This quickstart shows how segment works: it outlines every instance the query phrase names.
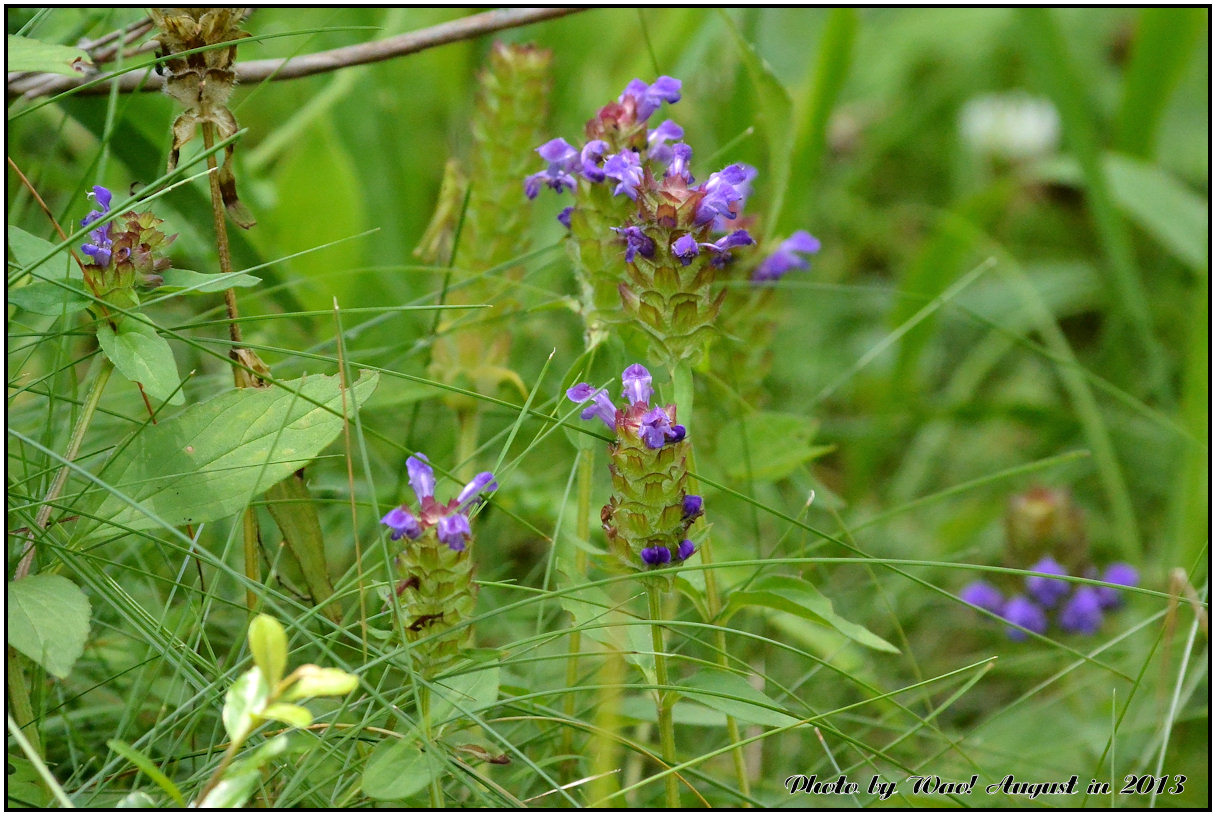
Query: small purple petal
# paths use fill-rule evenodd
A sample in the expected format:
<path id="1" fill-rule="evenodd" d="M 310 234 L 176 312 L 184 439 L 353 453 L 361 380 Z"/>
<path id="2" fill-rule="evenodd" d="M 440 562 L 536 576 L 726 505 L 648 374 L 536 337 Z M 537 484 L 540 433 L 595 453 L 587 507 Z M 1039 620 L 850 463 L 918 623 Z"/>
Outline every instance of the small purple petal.
<path id="1" fill-rule="evenodd" d="M 1129 564 L 1123 563 L 1117 563 L 1109 565 L 1100 578 L 1108 583 L 1131 587 L 1137 586 L 1139 578 L 1137 570 Z M 1121 591 L 1112 587 L 1095 587 L 1102 609 L 1107 610 L 1117 608 L 1122 602 Z"/>
<path id="2" fill-rule="evenodd" d="M 699 244 L 689 232 L 682 236 L 672 243 L 671 248 L 672 254 L 685 266 L 689 265 L 694 257 L 699 253 Z"/>
<path id="3" fill-rule="evenodd" d="M 653 257 L 655 252 L 655 242 L 643 232 L 641 228 L 636 226 L 629 226 L 621 228 L 610 228 L 624 239 L 626 243 L 625 262 L 632 263 L 638 253 L 647 258 Z"/>
<path id="4" fill-rule="evenodd" d="M 683 128 L 673 121 L 669 119 L 648 133 L 647 141 L 648 145 L 647 152 L 647 158 L 651 161 L 665 165 L 671 161 L 674 155 L 672 146 L 667 146 L 667 142 L 681 139 L 684 134 Z"/>
<path id="5" fill-rule="evenodd" d="M 97 184 L 89 195 L 95 199 L 101 207 L 103 213 L 109 212 L 112 199 L 112 194 L 110 190 Z"/>
<path id="6" fill-rule="evenodd" d="M 94 264 L 101 267 L 105 267 L 109 266 L 112 255 L 111 249 L 90 244 L 82 244 L 81 251 L 92 258 Z"/>
<path id="7" fill-rule="evenodd" d="M 1038 634 L 1044 634 L 1047 629 L 1047 617 L 1042 608 L 1023 596 L 1019 595 L 1009 598 L 1001 612 L 1002 617 L 1008 621 Z M 1007 628 L 1007 635 L 1011 640 L 1022 641 L 1028 638 L 1026 632 L 1016 628 Z"/>
<path id="8" fill-rule="evenodd" d="M 1041 605 L 1046 608 L 1053 608 L 1065 596 L 1069 593 L 1070 587 L 1069 583 L 1059 578 L 1052 578 L 1040 576 L 1026 576 L 1025 583 L 1028 593 Z M 1063 576 L 1068 574 L 1066 569 L 1048 555 L 1029 568 L 1031 571 Z"/>
<path id="9" fill-rule="evenodd" d="M 743 192 L 736 186 L 747 182 L 746 165 L 734 164 L 718 172 L 711 174 L 702 187 L 705 194 L 697 206 L 694 224 L 699 226 L 719 218 L 733 220 L 736 216 L 731 207 L 733 203 L 742 201 L 744 197 Z"/>
<path id="10" fill-rule="evenodd" d="M 686 494 L 682 501 L 682 514 L 685 521 L 690 522 L 703 514 L 703 499 L 700 495 Z"/>
<path id="11" fill-rule="evenodd" d="M 647 564 L 653 566 L 658 566 L 670 562 L 671 558 L 671 552 L 666 546 L 654 546 L 642 549 L 640 554 L 643 561 Z"/>
<path id="12" fill-rule="evenodd" d="M 691 147 L 681 141 L 671 147 L 672 157 L 665 173 L 666 177 L 680 177 L 688 184 L 693 184 L 693 177 L 689 169 L 692 153 Z"/>
<path id="13" fill-rule="evenodd" d="M 536 152 L 544 159 L 551 164 L 557 164 L 565 166 L 571 164 L 578 155 L 578 151 L 562 138 L 555 138 L 536 148 Z"/>
<path id="14" fill-rule="evenodd" d="M 640 364 L 635 363 L 626 368 L 622 375 L 623 388 L 622 392 L 623 396 L 631 405 L 639 402 L 649 405 L 650 398 L 653 393 L 651 376 L 648 370 Z"/>
<path id="15" fill-rule="evenodd" d="M 475 476 L 464 488 L 457 497 L 457 509 L 463 509 L 466 504 L 475 499 L 484 491 L 494 491 L 498 486 L 491 472 L 482 472 Z"/>
<path id="16" fill-rule="evenodd" d="M 608 397 L 607 392 L 603 389 L 595 389 L 587 383 L 580 383 L 567 390 L 567 398 L 577 403 L 583 403 L 593 399 L 595 404 L 581 412 L 580 418 L 585 420 L 598 416 L 611 430 L 615 430 L 616 424 L 616 408 Z"/>
<path id="17" fill-rule="evenodd" d="M 423 529 L 418 519 L 402 506 L 389 511 L 380 521 L 392 530 L 391 540 L 398 540 L 404 536 L 412 540 L 422 536 Z"/>
<path id="18" fill-rule="evenodd" d="M 669 435 L 669 441 L 673 443 L 682 441 L 687 435 L 686 427 L 680 424 L 676 424 L 671 427 L 671 431 Z"/>
<path id="19" fill-rule="evenodd" d="M 630 82 L 618 101 L 623 103 L 627 96 L 634 98 L 636 105 L 636 117 L 639 122 L 644 121 L 664 102 L 673 103 L 680 100 L 681 81 L 668 76 L 660 76 L 653 84 L 649 85 L 639 79 L 635 79 Z"/>
<path id="20" fill-rule="evenodd" d="M 565 208 L 558 214 L 557 219 L 562 225 L 568 229 L 571 229 L 571 216 L 574 208 L 572 205 Z"/>
<path id="21" fill-rule="evenodd" d="M 780 245 L 777 250 L 768 257 L 756 268 L 751 277 L 753 282 L 772 281 L 779 279 L 792 270 L 809 268 L 809 261 L 795 253 L 813 254 L 820 250 L 820 242 L 805 231 L 798 231 Z"/>
<path id="22" fill-rule="evenodd" d="M 690 539 L 684 539 L 678 546 L 675 556 L 677 560 L 682 561 L 686 560 L 694 554 L 696 550 L 695 544 Z"/>
<path id="23" fill-rule="evenodd" d="M 626 150 L 608 157 L 603 166 L 603 173 L 605 177 L 610 178 L 618 182 L 613 191 L 613 195 L 626 194 L 631 200 L 636 200 L 637 194 L 637 187 L 642 183 L 643 173 L 638 154 L 632 151 Z"/>
<path id="24" fill-rule="evenodd" d="M 435 480 L 433 469 L 429 466 L 427 457 L 420 453 L 416 457 L 412 456 L 407 459 L 407 470 L 410 484 L 418 498 L 419 502 L 423 502 L 427 498 L 434 498 Z"/>
<path id="25" fill-rule="evenodd" d="M 609 146 L 604 140 L 592 140 L 585 145 L 580 154 L 581 171 L 583 176 L 593 183 L 597 183 L 603 181 L 605 177 L 604 171 L 600 166 L 603 157 Z"/>
<path id="26" fill-rule="evenodd" d="M 460 512 L 440 518 L 436 526 L 438 539 L 452 550 L 459 551 L 465 549 L 465 540 L 472 535 L 468 519 Z"/>
<path id="27" fill-rule="evenodd" d="M 960 593 L 960 598 L 966 603 L 1000 615 L 1004 602 L 1004 598 L 1001 592 L 994 586 L 984 581 L 976 581 L 965 587 Z"/>
<path id="28" fill-rule="evenodd" d="M 1103 616 L 1101 599 L 1095 588 L 1086 584 L 1077 587 L 1060 612 L 1058 619 L 1059 624 L 1064 630 L 1085 634 L 1095 634 L 1101 626 Z"/>

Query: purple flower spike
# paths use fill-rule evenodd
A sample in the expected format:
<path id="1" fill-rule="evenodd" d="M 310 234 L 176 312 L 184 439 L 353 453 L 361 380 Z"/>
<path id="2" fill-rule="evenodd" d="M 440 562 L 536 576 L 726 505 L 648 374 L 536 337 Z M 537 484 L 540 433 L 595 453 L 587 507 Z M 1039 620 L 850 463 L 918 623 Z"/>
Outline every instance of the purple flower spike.
<path id="1" fill-rule="evenodd" d="M 675 103 L 681 98 L 680 92 L 682 84 L 680 80 L 667 76 L 660 76 L 653 84 L 649 85 L 639 79 L 632 80 L 617 101 L 624 102 L 626 97 L 632 97 L 636 104 L 636 117 L 639 122 L 647 120 L 654 111 L 658 109 L 662 102 Z"/>
<path id="2" fill-rule="evenodd" d="M 960 598 L 966 603 L 1000 615 L 1004 602 L 1004 598 L 1001 592 L 994 586 L 984 581 L 976 581 L 965 587 L 960 594 Z"/>
<path id="3" fill-rule="evenodd" d="M 655 250 L 655 242 L 649 237 L 636 225 L 620 228 L 609 228 L 623 237 L 626 242 L 625 262 L 631 263 L 637 253 L 648 258 L 653 257 Z"/>
<path id="4" fill-rule="evenodd" d="M 482 472 L 473 478 L 463 489 L 457 497 L 457 509 L 463 510 L 467 504 L 478 499 L 480 492 L 496 490 L 498 486 L 491 472 Z"/>
<path id="5" fill-rule="evenodd" d="M 111 224 L 107 223 L 93 230 L 89 234 L 91 241 L 81 245 L 81 251 L 92 258 L 95 265 L 103 267 L 109 266 L 112 258 L 112 251 Z M 96 199 L 100 209 L 89 212 L 81 221 L 81 226 L 87 226 L 103 218 L 109 213 L 113 194 L 108 189 L 98 185 L 93 187 L 93 191 L 87 195 Z"/>
<path id="6" fill-rule="evenodd" d="M 622 375 L 623 388 L 622 393 L 624 397 L 631 405 L 639 402 L 648 405 L 653 391 L 651 384 L 652 378 L 648 370 L 640 364 L 635 363 L 626 368 Z"/>
<path id="7" fill-rule="evenodd" d="M 566 229 L 571 229 L 571 215 L 574 208 L 572 205 L 565 208 L 558 214 L 557 219 Z"/>
<path id="8" fill-rule="evenodd" d="M 581 173 L 589 181 L 596 183 L 603 181 L 605 177 L 604 170 L 600 167 L 604 154 L 608 150 L 608 145 L 605 141 L 596 139 L 589 142 L 584 146 L 580 154 Z"/>
<path id="9" fill-rule="evenodd" d="M 1038 634 L 1044 634 L 1047 629 L 1047 618 L 1045 612 L 1037 604 L 1023 596 L 1019 595 L 1009 599 L 1001 612 L 1002 617 L 1008 621 Z M 1007 634 L 1011 640 L 1022 641 L 1028 638 L 1026 632 L 1016 628 L 1007 628 Z"/>
<path id="10" fill-rule="evenodd" d="M 1117 584 L 1122 586 L 1133 587 L 1137 585 L 1139 577 L 1137 570 L 1129 564 L 1123 563 L 1117 563 L 1109 565 L 1102 575 L 1102 580 L 1112 584 Z M 1122 603 L 1121 592 L 1113 587 L 1094 587 L 1102 609 L 1107 610 L 1116 608 Z"/>
<path id="11" fill-rule="evenodd" d="M 416 457 L 412 456 L 407 459 L 407 470 L 410 484 L 418 498 L 420 503 L 425 503 L 426 499 L 434 497 L 435 481 L 433 470 L 429 465 L 427 457 L 420 453 Z"/>
<path id="12" fill-rule="evenodd" d="M 465 549 L 465 540 L 471 536 L 471 529 L 467 518 L 461 512 L 441 518 L 437 524 L 437 536 L 440 542 L 448 545 L 450 549 L 457 551 Z"/>
<path id="13" fill-rule="evenodd" d="M 618 182 L 613 191 L 613 195 L 625 194 L 632 200 L 636 200 L 637 194 L 637 188 L 643 180 L 643 173 L 638 154 L 632 151 L 626 150 L 608 157 L 603 166 L 603 175 Z"/>
<path id="14" fill-rule="evenodd" d="M 795 253 L 814 254 L 820 250 L 820 241 L 804 231 L 798 231 L 780 245 L 776 251 L 762 262 L 752 274 L 752 282 L 776 281 L 792 270 L 809 268 L 809 261 Z"/>
<path id="15" fill-rule="evenodd" d="M 691 185 L 694 180 L 689 168 L 692 154 L 692 148 L 683 142 L 679 142 L 671 147 L 671 158 L 665 174 L 668 177 L 681 177 L 685 183 Z"/>
<path id="16" fill-rule="evenodd" d="M 690 539 L 684 539 L 679 545 L 675 556 L 677 560 L 682 561 L 686 560 L 694 554 L 696 550 L 695 544 Z"/>
<path id="17" fill-rule="evenodd" d="M 580 419 L 586 420 L 598 416 L 613 431 L 616 427 L 616 410 L 605 389 L 595 389 L 587 383 L 580 383 L 567 390 L 567 398 L 574 402 L 581 403 L 593 400 L 595 404 L 585 409 L 580 413 Z"/>
<path id="18" fill-rule="evenodd" d="M 571 172 L 577 163 L 579 155 L 577 151 L 563 139 L 557 138 L 547 142 L 535 150 L 550 164 L 547 169 L 527 177 L 524 182 L 525 194 L 530 199 L 537 197 L 542 182 L 560 194 L 563 189 L 575 189 L 576 181 Z"/>
<path id="19" fill-rule="evenodd" d="M 655 546 L 642 549 L 640 554 L 643 561 L 647 564 L 653 566 L 658 566 L 670 562 L 671 558 L 671 552 L 666 546 Z"/>
<path id="20" fill-rule="evenodd" d="M 397 507 L 390 511 L 380 521 L 392 530 L 391 539 L 398 540 L 403 537 L 413 540 L 421 536 L 423 532 L 422 526 L 416 517 L 403 507 Z"/>
<path id="21" fill-rule="evenodd" d="M 672 243 L 671 248 L 672 254 L 685 266 L 689 265 L 694 257 L 699 253 L 699 244 L 689 232 L 682 236 Z"/>
<path id="22" fill-rule="evenodd" d="M 687 523 L 693 521 L 703 513 L 703 498 L 697 495 L 689 494 L 683 498 L 682 506 L 683 518 Z"/>
<path id="23" fill-rule="evenodd" d="M 647 154 L 649 160 L 665 165 L 673 159 L 673 147 L 667 145 L 667 141 L 675 141 L 683 138 L 684 132 L 683 128 L 672 120 L 665 120 L 662 124 L 649 132 L 647 137 L 648 147 Z"/>
<path id="24" fill-rule="evenodd" d="M 1061 610 L 1058 620 L 1060 626 L 1065 630 L 1090 635 L 1096 633 L 1101 625 L 1103 616 L 1101 599 L 1096 589 L 1091 586 L 1083 585 L 1078 587 Z"/>
<path id="25" fill-rule="evenodd" d="M 1058 578 L 1051 578 L 1039 576 L 1026 576 L 1025 583 L 1028 593 L 1041 605 L 1046 608 L 1053 608 L 1069 591 L 1070 587 L 1069 583 Z M 1035 572 L 1048 573 L 1054 575 L 1068 575 L 1066 569 L 1048 555 L 1029 568 Z"/>

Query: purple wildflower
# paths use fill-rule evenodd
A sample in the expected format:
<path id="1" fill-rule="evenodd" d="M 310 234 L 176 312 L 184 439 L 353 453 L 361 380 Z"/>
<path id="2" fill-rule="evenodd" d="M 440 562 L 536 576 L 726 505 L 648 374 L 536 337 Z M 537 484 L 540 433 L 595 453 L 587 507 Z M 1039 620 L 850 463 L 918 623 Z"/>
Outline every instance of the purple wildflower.
<path id="1" fill-rule="evenodd" d="M 1064 630 L 1085 634 L 1095 634 L 1101 626 L 1103 616 L 1101 598 L 1093 586 L 1083 585 L 1078 586 L 1061 610 L 1058 619 L 1059 624 Z"/>
<path id="2" fill-rule="evenodd" d="M 640 364 L 635 363 L 626 368 L 622 375 L 623 388 L 622 393 L 625 398 L 631 405 L 640 402 L 648 405 L 653 392 L 652 385 L 652 378 L 648 370 Z"/>
<path id="3" fill-rule="evenodd" d="M 1053 608 L 1069 591 L 1069 583 L 1059 578 L 1052 578 L 1040 576 L 1026 576 L 1025 583 L 1028 593 L 1041 605 L 1046 608 Z M 1048 555 L 1031 567 L 1031 571 L 1063 576 L 1068 574 L 1066 569 Z"/>
<path id="4" fill-rule="evenodd" d="M 558 214 L 557 219 L 562 225 L 568 229 L 571 229 L 571 216 L 574 209 L 572 205 L 565 208 Z"/>
<path id="5" fill-rule="evenodd" d="M 433 499 L 436 484 L 433 470 L 425 454 L 418 453 L 417 457 L 412 456 L 407 459 L 407 469 L 410 485 L 421 504 L 425 504 L 427 499 Z"/>
<path id="6" fill-rule="evenodd" d="M 458 510 L 463 511 L 467 505 L 479 500 L 479 495 L 484 491 L 492 491 L 497 489 L 497 484 L 491 472 L 482 472 L 473 478 L 462 490 L 458 495 L 456 501 Z"/>
<path id="7" fill-rule="evenodd" d="M 708 223 L 718 217 L 733 220 L 736 216 L 730 205 L 743 200 L 744 194 L 738 187 L 748 181 L 746 166 L 742 164 L 733 164 L 715 173 L 711 174 L 702 187 L 705 194 L 697 207 L 694 223 L 699 226 Z"/>
<path id="8" fill-rule="evenodd" d="M 418 519 L 403 506 L 399 506 L 390 511 L 380 521 L 392 530 L 391 539 L 398 540 L 404 536 L 412 540 L 421 536 L 424 530 Z"/>
<path id="9" fill-rule="evenodd" d="M 497 489 L 497 483 L 490 472 L 481 472 L 463 488 L 455 499 L 443 505 L 434 499 L 435 479 L 433 470 L 424 454 L 419 453 L 406 459 L 410 485 L 419 499 L 419 513 L 417 517 L 404 506 L 395 507 L 380 520 L 393 531 L 391 537 L 395 541 L 403 537 L 415 540 L 422 536 L 427 528 L 435 527 L 439 541 L 454 550 L 463 550 L 471 533 L 467 510 L 479 500 L 483 491 Z"/>
<path id="10" fill-rule="evenodd" d="M 656 128 L 648 132 L 647 140 L 648 145 L 647 154 L 649 160 L 666 165 L 673 159 L 673 146 L 666 145 L 668 141 L 675 141 L 683 138 L 684 129 L 672 120 L 668 119 Z"/>
<path id="11" fill-rule="evenodd" d="M 549 165 L 547 169 L 526 177 L 524 184 L 525 194 L 530 199 L 534 199 L 538 194 L 542 183 L 561 193 L 563 189 L 575 190 L 576 180 L 571 173 L 577 163 L 579 156 L 578 152 L 562 138 L 555 138 L 535 149 Z"/>
<path id="12" fill-rule="evenodd" d="M 605 173 L 601 166 L 604 154 L 608 150 L 608 145 L 605 141 L 597 139 L 589 142 L 584 146 L 580 154 L 581 173 L 589 181 L 596 183 L 603 181 L 605 177 Z"/>
<path id="13" fill-rule="evenodd" d="M 729 222 L 740 214 L 752 192 L 752 182 L 758 174 L 758 170 L 753 166 L 745 164 L 739 164 L 743 172 L 737 176 L 739 180 L 731 183 L 740 197 L 731 208 L 730 215 L 719 215 L 713 220 L 712 229 L 716 232 L 723 232 L 730 229 Z"/>
<path id="14" fill-rule="evenodd" d="M 666 411 L 660 407 L 655 407 L 642 415 L 638 434 L 650 449 L 659 449 L 669 441 L 678 442 L 686 436 L 685 426 L 672 424 Z"/>
<path id="15" fill-rule="evenodd" d="M 684 521 L 690 523 L 698 517 L 703 514 L 703 498 L 697 495 L 688 494 L 683 498 L 682 505 L 682 516 Z"/>
<path id="16" fill-rule="evenodd" d="M 639 79 L 632 80 L 618 99 L 621 103 L 625 102 L 626 97 L 631 97 L 635 101 L 636 109 L 636 119 L 640 122 L 646 121 L 653 112 L 659 108 L 662 102 L 675 103 L 681 98 L 680 92 L 682 84 L 680 80 L 667 76 L 660 76 L 654 83 L 649 85 Z"/>
<path id="17" fill-rule="evenodd" d="M 89 232 L 90 241 L 81 245 L 81 251 L 92 258 L 95 265 L 105 267 L 110 264 L 112 253 L 111 223 L 107 223 Z M 112 199 L 112 192 L 98 184 L 89 195 L 96 200 L 100 209 L 89 212 L 81 221 L 81 226 L 88 226 L 106 216 L 110 211 L 110 206 Z"/>
<path id="18" fill-rule="evenodd" d="M 696 550 L 695 544 L 690 539 L 684 539 L 678 546 L 675 556 L 680 562 L 686 560 L 694 554 Z"/>
<path id="19" fill-rule="evenodd" d="M 1133 587 L 1137 585 L 1139 577 L 1137 570 L 1129 564 L 1123 563 L 1117 563 L 1109 565 L 1102 575 L 1102 580 L 1112 584 L 1117 584 L 1122 586 Z M 1122 603 L 1121 592 L 1113 587 L 1094 587 L 1102 609 L 1107 610 L 1118 607 Z"/>
<path id="20" fill-rule="evenodd" d="M 613 191 L 613 195 L 626 194 L 631 200 L 636 200 L 638 187 L 643 181 L 643 172 L 638 154 L 630 150 L 626 150 L 608 157 L 605 161 L 603 167 L 603 175 L 618 182 Z"/>
<path id="21" fill-rule="evenodd" d="M 986 581 L 975 581 L 964 588 L 960 593 L 960 597 L 964 602 L 999 615 L 1004 604 L 1004 597 L 998 589 Z"/>
<path id="22" fill-rule="evenodd" d="M 448 545 L 450 549 L 458 551 L 465 549 L 465 540 L 472 535 L 468 519 L 462 512 L 451 515 L 440 518 L 437 524 L 437 536 L 440 542 Z"/>
<path id="23" fill-rule="evenodd" d="M 792 270 L 809 268 L 809 261 L 795 253 L 814 254 L 820 250 L 820 242 L 805 231 L 798 231 L 785 241 L 755 269 L 751 277 L 753 282 L 776 281 Z"/>
<path id="24" fill-rule="evenodd" d="M 689 265 L 694 257 L 698 254 L 700 245 L 690 233 L 686 233 L 671 244 L 671 253 L 685 266 Z"/>
<path id="25" fill-rule="evenodd" d="M 613 431 L 616 427 L 616 416 L 617 410 L 604 389 L 595 389 L 587 383 L 580 383 L 567 390 L 567 398 L 576 403 L 582 403 L 591 400 L 595 403 L 583 410 L 579 418 L 585 420 L 598 416 Z"/>
<path id="26" fill-rule="evenodd" d="M 686 184 L 693 184 L 693 177 L 689 169 L 692 153 L 691 147 L 680 141 L 671 147 L 671 159 L 665 173 L 666 177 L 672 178 L 677 177 L 682 178 Z"/>
<path id="27" fill-rule="evenodd" d="M 643 561 L 650 566 L 659 566 L 670 562 L 671 558 L 671 552 L 667 547 L 659 545 L 643 548 L 640 554 Z"/>
<path id="28" fill-rule="evenodd" d="M 1006 602 L 1000 614 L 1006 621 L 1038 634 L 1044 634 L 1047 629 L 1047 617 L 1042 608 L 1024 596 L 1019 595 L 1011 598 Z M 1016 641 L 1021 641 L 1027 639 L 1027 634 L 1020 629 L 1011 627 L 1006 630 L 1009 638 Z"/>
<path id="29" fill-rule="evenodd" d="M 609 228 L 623 237 L 626 243 L 625 262 L 631 263 L 637 253 L 648 258 L 653 257 L 655 250 L 655 242 L 644 233 L 640 227 L 634 226 L 628 226 L 621 228 Z"/>

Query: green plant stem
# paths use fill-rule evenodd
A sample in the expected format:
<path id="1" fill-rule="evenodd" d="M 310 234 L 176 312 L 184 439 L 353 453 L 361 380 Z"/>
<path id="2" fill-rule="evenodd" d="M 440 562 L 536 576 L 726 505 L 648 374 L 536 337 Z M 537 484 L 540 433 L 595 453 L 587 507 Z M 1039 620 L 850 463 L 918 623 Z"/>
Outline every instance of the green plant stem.
<path id="1" fill-rule="evenodd" d="M 24 672 L 25 665 L 30 662 L 10 646 L 8 650 L 7 668 L 8 692 L 12 715 L 16 722 L 25 724 L 20 727 L 31 745 L 34 752 L 41 755 L 42 751 L 36 725 L 28 686 Z"/>
<path id="2" fill-rule="evenodd" d="M 670 686 L 663 640 L 663 630 L 659 622 L 662 618 L 661 590 L 657 581 L 649 580 L 647 584 L 647 593 L 651 626 L 651 635 L 654 654 L 657 685 L 657 716 L 662 757 L 669 768 L 677 764 L 675 750 L 674 727 L 672 715 L 672 697 L 669 691 Z M 679 783 L 675 773 L 667 773 L 665 776 L 667 808 L 679 808 Z"/>
<path id="3" fill-rule="evenodd" d="M 578 452 L 578 507 L 576 519 L 576 535 L 581 543 L 589 540 L 590 528 L 592 466 L 593 452 L 589 449 L 583 449 Z M 573 689 L 578 683 L 578 656 L 581 649 L 581 630 L 575 629 L 570 635 L 566 672 L 566 689 Z M 576 577 L 586 575 L 588 567 L 588 555 L 581 545 L 575 547 L 575 569 Z M 566 729 L 563 734 L 562 750 L 565 755 L 573 755 L 573 729 Z M 565 695 L 564 712 L 569 719 L 573 720 L 575 715 L 575 695 L 571 692 Z"/>
<path id="4" fill-rule="evenodd" d="M 731 752 L 735 773 L 744 802 L 744 807 L 749 807 L 750 783 L 738 722 L 733 716 L 726 714 L 727 737 L 733 746 Z M 707 569 L 713 563 L 710 537 L 706 535 L 698 550 L 702 563 L 707 567 L 704 571 L 706 610 L 708 614 L 707 622 L 714 622 L 722 607 L 714 569 Z M 672 367 L 671 374 L 675 398 L 684 402 L 677 402 L 677 407 L 683 410 L 685 421 L 690 420 L 692 416 L 694 389 L 691 368 L 686 361 Z M 714 630 L 717 663 L 729 671 L 729 663 L 725 633 L 720 627 Z M 695 445 L 690 441 L 687 465 L 690 478 L 690 488 L 696 489 Z"/>
<path id="5" fill-rule="evenodd" d="M 215 227 L 217 254 L 222 275 L 229 275 L 233 272 L 226 223 L 226 214 L 222 198 L 218 173 L 218 163 L 215 152 L 207 156 L 208 171 L 213 219 Z M 232 286 L 225 290 L 225 304 L 229 322 L 229 331 L 231 342 L 239 345 L 242 341 L 235 291 Z M 214 144 L 214 125 L 205 121 L 201 126 L 205 150 L 210 150 Z M 233 369 L 237 387 L 241 385 L 240 369 Z M 236 345 L 229 354 L 236 355 Z"/>
<path id="6" fill-rule="evenodd" d="M 419 716 L 427 746 L 427 750 L 434 750 L 434 743 L 431 737 L 431 688 L 427 685 L 423 685 L 418 690 L 418 696 L 420 708 Z M 432 774 L 429 785 L 430 806 L 435 809 L 445 809 L 443 790 L 438 775 Z"/>
<path id="7" fill-rule="evenodd" d="M 477 449 L 481 423 L 481 411 L 479 406 L 458 412 L 459 431 L 457 457 L 456 461 L 460 469 L 456 475 L 461 478 L 472 478 L 472 461 Z"/>
<path id="8" fill-rule="evenodd" d="M 219 764 L 206 784 L 196 797 L 194 801 L 195 806 L 206 799 L 207 795 L 215 788 L 222 779 L 224 773 L 235 757 L 245 740 L 243 736 L 239 739 L 230 742 Z"/>
<path id="9" fill-rule="evenodd" d="M 82 444 L 84 436 L 92 420 L 104 389 L 113 370 L 113 364 L 103 355 L 99 358 L 98 369 L 72 432 L 64 457 L 65 463 L 60 467 L 50 488 L 43 501 L 35 520 L 34 529 L 30 530 L 26 549 L 14 575 L 14 580 L 18 580 L 27 576 L 32 566 L 35 550 L 35 537 L 38 531 L 47 528 L 53 505 L 65 485 L 69 470 L 68 463 L 74 461 Z"/>

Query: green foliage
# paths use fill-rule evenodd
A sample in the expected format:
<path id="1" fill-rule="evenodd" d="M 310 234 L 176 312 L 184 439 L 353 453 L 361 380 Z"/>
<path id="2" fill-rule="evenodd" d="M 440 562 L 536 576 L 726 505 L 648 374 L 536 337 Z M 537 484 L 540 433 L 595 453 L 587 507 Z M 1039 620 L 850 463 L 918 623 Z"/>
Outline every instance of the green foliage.
<path id="1" fill-rule="evenodd" d="M 166 340 L 159 335 L 156 327 L 136 318 L 122 321 L 116 333 L 108 324 L 99 324 L 97 330 L 98 343 L 105 354 L 114 364 L 116 369 L 132 382 L 139 383 L 150 397 L 177 405 L 184 403 L 172 350 Z"/>
<path id="2" fill-rule="evenodd" d="M 7 643 L 39 664 L 56 677 L 66 678 L 83 651 L 89 633 L 91 606 L 85 593 L 69 579 L 58 575 L 42 574 L 9 583 L 7 587 Z"/>
<path id="3" fill-rule="evenodd" d="M 31 71 L 36 72 L 47 72 L 75 76 L 83 74 L 94 67 L 87 54 L 80 49 L 41 41 L 26 37 L 10 35 L 6 35 L 6 70 L 13 72 Z"/>

